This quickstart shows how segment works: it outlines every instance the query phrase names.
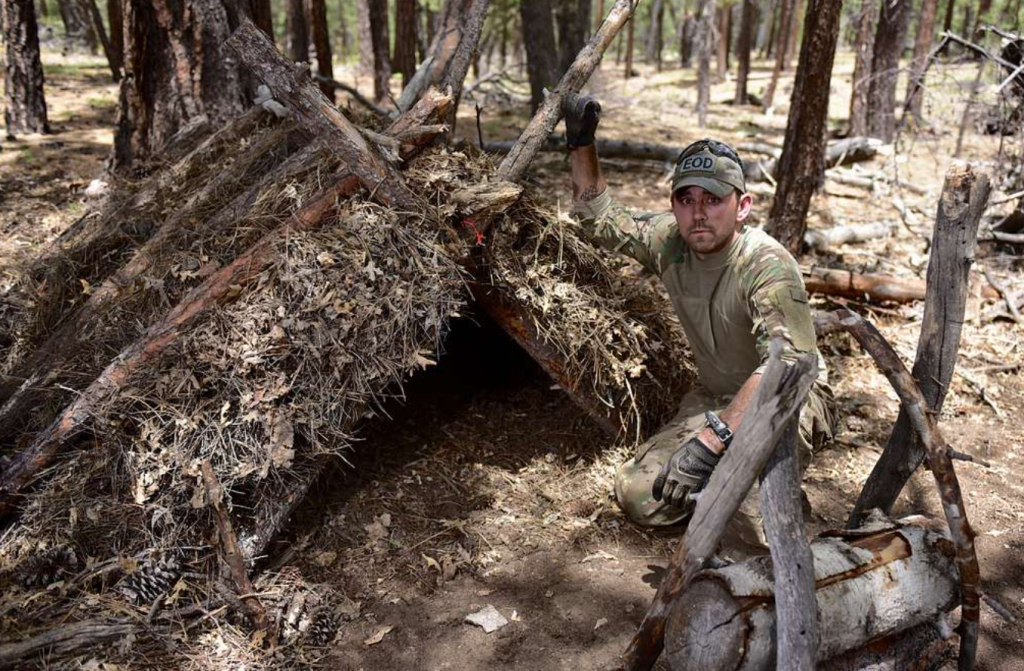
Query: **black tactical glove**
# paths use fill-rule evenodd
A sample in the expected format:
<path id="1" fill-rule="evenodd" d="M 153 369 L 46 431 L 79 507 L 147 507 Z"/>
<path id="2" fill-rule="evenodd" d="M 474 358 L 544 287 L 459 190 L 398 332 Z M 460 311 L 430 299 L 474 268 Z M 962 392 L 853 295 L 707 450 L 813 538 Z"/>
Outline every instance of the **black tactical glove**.
<path id="1" fill-rule="evenodd" d="M 694 437 L 677 450 L 663 466 L 652 487 L 652 495 L 655 500 L 663 500 L 673 507 L 682 508 L 687 504 L 689 495 L 702 490 L 721 457 L 710 450 L 702 441 Z"/>
<path id="2" fill-rule="evenodd" d="M 569 93 L 562 98 L 561 108 L 565 119 L 567 147 L 571 149 L 588 146 L 594 143 L 596 130 L 600 119 L 601 109 L 600 103 L 593 96 L 586 96 Z"/>

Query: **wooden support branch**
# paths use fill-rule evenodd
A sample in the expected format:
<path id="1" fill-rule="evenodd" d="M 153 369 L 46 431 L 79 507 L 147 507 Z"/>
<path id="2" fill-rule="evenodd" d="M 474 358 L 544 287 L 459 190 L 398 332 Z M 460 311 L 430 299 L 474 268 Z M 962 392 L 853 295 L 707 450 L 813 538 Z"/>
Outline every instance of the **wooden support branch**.
<path id="1" fill-rule="evenodd" d="M 632 15 L 638 4 L 638 0 L 616 0 L 609 14 L 591 40 L 579 53 L 555 89 L 546 99 L 534 115 L 529 124 L 499 167 L 497 174 L 498 179 L 514 182 L 519 182 L 561 117 L 560 105 L 566 93 L 578 93 L 589 79 L 610 43 Z"/>
<path id="2" fill-rule="evenodd" d="M 959 671 L 968 671 L 973 668 L 977 648 L 980 611 L 980 571 L 973 541 L 974 533 L 970 526 L 959 484 L 946 442 L 930 413 L 929 404 L 917 383 L 892 347 L 873 325 L 849 310 L 840 310 L 832 313 L 832 317 L 844 331 L 849 332 L 871 356 L 890 382 L 901 401 L 901 415 L 907 417 L 923 448 L 935 480 L 956 552 L 956 563 L 962 585 L 962 613 L 960 629 L 961 641 L 960 646 Z"/>
<path id="3" fill-rule="evenodd" d="M 408 211 L 418 211 L 418 199 L 408 188 L 398 173 L 326 97 L 309 75 L 308 67 L 299 71 L 278 51 L 268 36 L 244 17 L 227 43 L 247 68 L 272 91 L 275 99 L 293 112 L 298 123 L 314 137 L 323 138 L 367 191 L 383 204 Z"/>
<path id="4" fill-rule="evenodd" d="M 766 462 L 788 423 L 805 399 L 816 375 L 817 363 L 815 355 L 808 355 L 789 368 L 780 360 L 781 342 L 772 341 L 769 364 L 762 376 L 758 390 L 732 442 L 697 501 L 694 514 L 639 629 L 623 656 L 624 671 L 646 671 L 652 668 L 663 649 L 665 624 L 673 604 L 692 578 L 715 552 L 728 521 L 733 516 Z"/>
<path id="5" fill-rule="evenodd" d="M 451 136 L 454 132 L 458 104 L 461 98 L 464 81 L 468 73 L 474 55 L 477 51 L 490 0 L 472 0 L 463 23 L 462 33 L 459 42 L 452 57 L 450 65 L 444 79 L 441 84 L 442 89 L 450 91 L 455 103 L 445 121 L 449 125 Z"/>
<path id="6" fill-rule="evenodd" d="M 761 508 L 764 518 L 764 526 L 772 559 L 774 581 L 777 641 L 777 668 L 795 671 L 815 671 L 819 638 L 814 561 L 803 516 L 799 462 L 796 447 L 798 420 L 795 415 L 789 422 L 761 476 Z"/>
<path id="7" fill-rule="evenodd" d="M 936 415 L 940 413 L 955 367 L 966 307 L 969 273 L 973 264 L 978 226 L 988 198 L 990 188 L 987 177 L 976 173 L 969 165 L 953 165 L 947 173 L 939 204 L 927 275 L 925 307 L 913 373 L 927 401 L 926 409 Z M 878 508 L 889 514 L 906 482 L 925 458 L 925 451 L 905 408 L 901 410 L 888 443 L 866 483 L 850 516 L 849 526 L 856 527 L 871 508 Z"/>
<path id="8" fill-rule="evenodd" d="M 272 648 L 277 642 L 277 637 L 268 619 L 266 611 L 256 594 L 256 591 L 248 575 L 243 554 L 239 548 L 238 541 L 231 522 L 230 513 L 225 503 L 223 490 L 217 478 L 209 459 L 204 459 L 201 465 L 201 472 L 209 503 L 213 508 L 219 535 L 221 554 L 238 597 L 244 605 L 256 629 L 264 633 L 265 640 Z"/>

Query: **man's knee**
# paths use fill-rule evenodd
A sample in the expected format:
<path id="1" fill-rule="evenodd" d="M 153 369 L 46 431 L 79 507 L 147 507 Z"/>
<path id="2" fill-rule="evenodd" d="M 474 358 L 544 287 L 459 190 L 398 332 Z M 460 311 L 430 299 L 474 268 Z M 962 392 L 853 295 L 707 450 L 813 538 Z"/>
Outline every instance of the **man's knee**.
<path id="1" fill-rule="evenodd" d="M 615 493 L 618 504 L 628 519 L 641 526 L 650 527 L 668 526 L 679 523 L 684 517 L 684 513 L 653 498 L 652 491 L 653 483 L 661 469 L 661 464 L 655 460 L 646 458 L 639 463 L 632 459 L 628 460 L 619 467 L 615 479 Z"/>

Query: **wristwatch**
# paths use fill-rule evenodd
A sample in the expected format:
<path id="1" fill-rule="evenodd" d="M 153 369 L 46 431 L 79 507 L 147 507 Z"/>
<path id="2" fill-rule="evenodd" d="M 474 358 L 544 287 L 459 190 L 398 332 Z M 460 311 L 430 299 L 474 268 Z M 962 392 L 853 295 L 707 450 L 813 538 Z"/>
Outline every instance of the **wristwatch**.
<path id="1" fill-rule="evenodd" d="M 723 444 L 728 447 L 733 437 L 733 432 L 730 428 L 715 412 L 709 410 L 704 413 L 709 426 Z"/>

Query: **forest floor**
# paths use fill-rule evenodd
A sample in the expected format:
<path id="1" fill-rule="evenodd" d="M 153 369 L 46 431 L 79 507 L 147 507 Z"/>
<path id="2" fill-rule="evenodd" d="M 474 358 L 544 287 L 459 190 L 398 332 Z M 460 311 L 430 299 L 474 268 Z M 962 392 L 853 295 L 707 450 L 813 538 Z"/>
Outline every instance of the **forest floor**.
<path id="1" fill-rule="evenodd" d="M 354 454 L 322 478 L 292 527 L 294 545 L 289 565 L 308 580 L 333 584 L 350 599 L 347 618 L 323 666 L 332 669 L 610 669 L 637 629 L 674 546 L 676 535 L 642 530 L 626 521 L 611 498 L 613 474 L 632 448 L 611 443 L 526 356 L 481 315 L 469 315 L 454 327 L 437 366 L 408 382 L 404 403 L 391 402 L 366 426 Z M 1024 363 L 1020 324 L 984 317 L 992 304 L 969 302 L 958 368 L 940 422 L 954 447 L 991 462 L 991 468 L 958 462 L 958 470 L 977 540 L 985 590 L 1018 617 L 1024 616 L 1024 397 L 1018 365 Z M 56 235 L 89 205 L 83 188 L 100 174 L 112 137 L 117 94 L 99 61 L 46 54 L 47 94 L 55 135 L 2 142 L 0 152 L 0 268 Z M 972 77 L 974 68 L 944 70 L 925 110 L 934 125 L 905 136 L 898 156 L 882 156 L 867 166 L 926 188 L 925 194 L 868 191 L 829 183 L 812 205 L 811 228 L 884 220 L 899 222 L 892 236 L 840 248 L 817 260 L 858 270 L 923 277 L 927 263 L 927 241 L 944 172 L 951 160 L 963 94 L 947 94 Z M 899 403 L 869 359 L 846 337 L 830 337 L 821 343 L 842 410 L 842 428 L 836 442 L 816 456 L 803 482 L 814 509 L 813 531 L 842 525 L 895 420 Z M 625 81 L 610 63 L 591 82 L 605 109 L 600 136 L 684 145 L 707 134 L 739 144 L 754 141 L 782 144 L 786 107 L 769 117 L 755 108 L 713 103 L 710 128 L 700 131 L 692 121 L 696 93 L 692 71 L 640 69 L 642 76 Z M 604 169 L 619 198 L 641 210 L 666 208 L 668 165 L 610 160 Z M 978 670 L 1024 671 L 1024 633 L 983 609 Z M 878 306 L 842 301 L 874 321 L 909 363 L 913 358 L 923 306 Z M 487 140 L 512 138 L 528 117 L 515 82 L 512 94 L 493 95 L 485 102 L 480 124 Z M 552 204 L 569 207 L 568 170 L 562 153 L 543 154 L 533 174 L 536 186 Z M 1019 249 L 981 243 L 976 260 L 1010 287 L 1020 287 L 1024 268 Z M 942 516 L 928 471 L 912 478 L 896 512 Z M 989 173 L 997 172 L 998 139 L 968 131 L 963 156 Z M 847 55 L 838 62 L 831 110 L 837 126 L 845 114 L 852 66 Z M 509 623 L 491 635 L 463 620 L 489 604 L 497 608 Z M 459 135 L 475 143 L 476 124 L 472 106 L 464 104 Z M 759 92 L 768 77 L 767 64 L 757 63 L 750 90 Z M 714 102 L 732 97 L 728 81 L 714 88 Z M 763 223 L 771 196 L 758 198 L 754 211 Z M 792 78 L 785 80 L 777 99 L 787 102 Z M 819 310 L 838 304 L 815 298 Z M 216 666 L 216 660 L 197 660 L 197 666 Z"/>

